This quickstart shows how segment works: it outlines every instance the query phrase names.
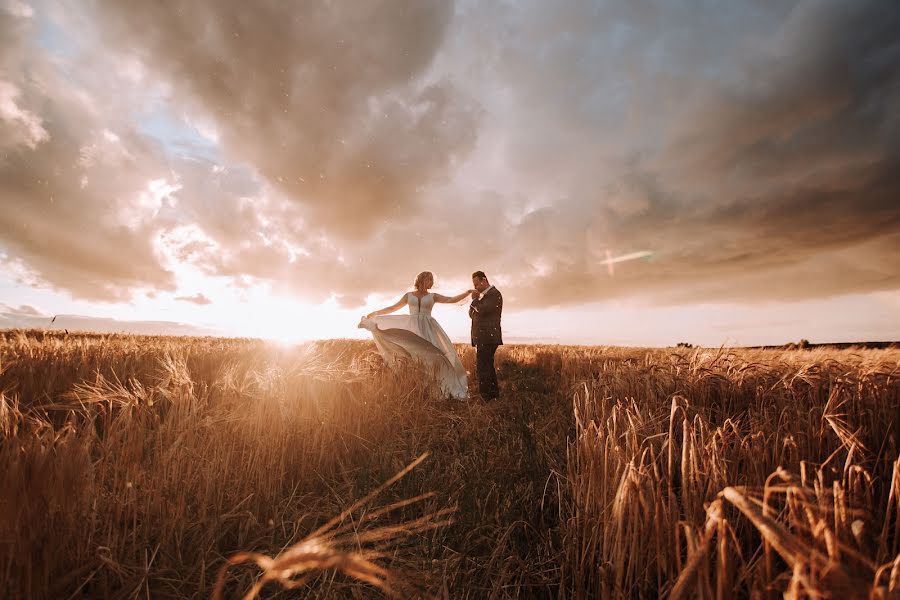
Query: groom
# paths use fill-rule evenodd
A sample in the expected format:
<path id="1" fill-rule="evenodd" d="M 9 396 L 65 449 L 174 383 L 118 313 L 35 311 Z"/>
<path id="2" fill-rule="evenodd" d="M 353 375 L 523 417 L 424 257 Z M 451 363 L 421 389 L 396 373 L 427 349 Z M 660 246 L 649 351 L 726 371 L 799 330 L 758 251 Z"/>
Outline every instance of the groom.
<path id="1" fill-rule="evenodd" d="M 472 274 L 473 286 L 475 290 L 472 294 L 472 302 L 469 309 L 469 315 L 472 320 L 471 341 L 476 350 L 476 366 L 480 395 L 486 400 L 493 400 L 499 398 L 499 392 L 494 364 L 494 356 L 498 346 L 502 345 L 501 320 L 503 300 L 499 290 L 492 286 L 483 271 L 477 271 Z"/>

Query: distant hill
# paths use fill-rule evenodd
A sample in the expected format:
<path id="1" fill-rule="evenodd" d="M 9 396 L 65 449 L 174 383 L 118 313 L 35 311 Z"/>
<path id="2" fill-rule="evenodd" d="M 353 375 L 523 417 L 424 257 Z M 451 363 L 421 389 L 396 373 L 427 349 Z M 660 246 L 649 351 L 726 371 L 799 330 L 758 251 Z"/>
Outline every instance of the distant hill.
<path id="1" fill-rule="evenodd" d="M 759 346 L 754 348 L 773 349 L 803 349 L 822 348 L 845 349 L 849 348 L 874 349 L 900 348 L 900 341 L 876 341 L 852 342 L 808 343 L 810 342 L 802 343 L 806 340 L 802 340 L 798 343 L 790 343 L 778 346 Z"/>

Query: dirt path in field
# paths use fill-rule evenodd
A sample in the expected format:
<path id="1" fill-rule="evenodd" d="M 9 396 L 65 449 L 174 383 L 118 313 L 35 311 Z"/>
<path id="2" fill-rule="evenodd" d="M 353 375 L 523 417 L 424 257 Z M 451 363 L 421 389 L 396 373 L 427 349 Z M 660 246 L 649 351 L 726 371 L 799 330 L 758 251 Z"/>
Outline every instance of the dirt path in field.
<path id="1" fill-rule="evenodd" d="M 564 485 L 566 438 L 574 429 L 570 397 L 560 386 L 558 379 L 544 369 L 507 359 L 500 362 L 498 372 L 502 394 L 498 401 L 448 407 L 445 446 L 431 450 L 436 470 L 443 473 L 443 490 L 449 491 L 459 507 L 456 522 L 448 533 L 444 560 L 458 554 L 456 580 L 475 595 L 507 586 L 513 598 L 515 588 L 530 597 L 556 597 L 560 578 L 560 492 Z"/>

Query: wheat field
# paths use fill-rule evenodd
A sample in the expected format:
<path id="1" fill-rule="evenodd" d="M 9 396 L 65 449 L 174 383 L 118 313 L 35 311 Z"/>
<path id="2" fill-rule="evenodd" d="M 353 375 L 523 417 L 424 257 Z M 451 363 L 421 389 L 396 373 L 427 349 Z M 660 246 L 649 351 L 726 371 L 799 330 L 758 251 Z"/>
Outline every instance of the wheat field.
<path id="1" fill-rule="evenodd" d="M 249 339 L 177 338 L 11 331 L 0 334 L 0 555 L 3 598 L 405 597 L 460 598 L 887 598 L 900 596 L 900 349 L 637 349 L 524 345 L 503 346 L 496 356 L 503 397 L 492 403 L 441 399 L 415 365 L 386 371 L 371 343 L 345 340 L 284 347 Z M 474 351 L 458 346 L 465 367 L 474 371 Z"/>

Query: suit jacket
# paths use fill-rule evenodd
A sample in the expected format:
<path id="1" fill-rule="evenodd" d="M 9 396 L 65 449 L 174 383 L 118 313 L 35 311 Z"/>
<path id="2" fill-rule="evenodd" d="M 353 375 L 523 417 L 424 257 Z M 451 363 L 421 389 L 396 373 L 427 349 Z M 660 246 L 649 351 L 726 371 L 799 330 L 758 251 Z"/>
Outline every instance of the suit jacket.
<path id="1" fill-rule="evenodd" d="M 471 342 L 473 346 L 481 344 L 491 344 L 502 345 L 501 317 L 503 302 L 502 294 L 495 288 L 491 288 L 481 299 L 472 301 L 469 310 L 469 315 L 472 320 L 471 333 Z"/>

